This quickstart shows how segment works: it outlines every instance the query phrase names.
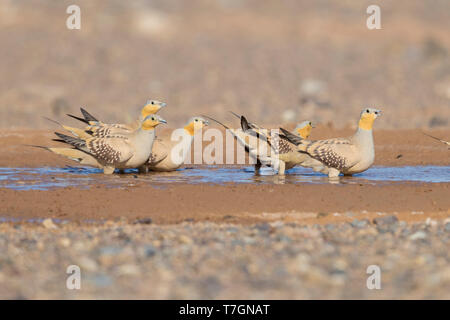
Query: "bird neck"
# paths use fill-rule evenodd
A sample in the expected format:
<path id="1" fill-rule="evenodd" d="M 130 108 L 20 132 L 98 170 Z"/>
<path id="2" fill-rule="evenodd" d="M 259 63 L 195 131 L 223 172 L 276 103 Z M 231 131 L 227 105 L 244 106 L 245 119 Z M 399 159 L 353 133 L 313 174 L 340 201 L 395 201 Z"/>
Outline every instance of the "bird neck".
<path id="1" fill-rule="evenodd" d="M 369 146 L 373 144 L 373 131 L 371 130 L 369 130 L 359 127 L 358 128 L 352 139 L 355 144 L 357 144 Z"/>
<path id="2" fill-rule="evenodd" d="M 155 135 L 155 128 L 147 129 L 143 129 L 142 126 L 136 131 L 135 138 L 135 139 L 139 140 L 143 140 L 154 137 Z"/>
<path id="3" fill-rule="evenodd" d="M 186 126 L 181 129 L 183 129 L 182 134 L 183 132 L 183 143 L 186 144 L 191 144 L 194 138 L 195 131 L 193 129 L 192 130 L 190 125 L 186 125 Z"/>
<path id="4" fill-rule="evenodd" d="M 183 163 L 190 152 L 191 146 L 194 139 L 194 135 L 191 135 L 189 131 L 184 128 L 180 128 L 182 129 L 181 141 L 177 144 L 177 150 L 181 150 L 181 157 L 174 161 L 177 165 L 181 165 Z M 176 129 L 179 130 L 181 129 Z"/>

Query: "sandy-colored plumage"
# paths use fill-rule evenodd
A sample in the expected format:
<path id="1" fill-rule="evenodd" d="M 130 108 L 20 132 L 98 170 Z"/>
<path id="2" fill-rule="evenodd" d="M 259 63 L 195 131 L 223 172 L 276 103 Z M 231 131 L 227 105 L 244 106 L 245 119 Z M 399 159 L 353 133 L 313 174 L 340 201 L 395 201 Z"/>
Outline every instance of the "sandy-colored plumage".
<path id="1" fill-rule="evenodd" d="M 166 103 L 154 100 L 149 100 L 142 109 L 138 120 L 128 124 L 107 124 L 102 122 L 82 108 L 80 108 L 83 118 L 68 114 L 69 116 L 87 124 L 87 126 L 81 129 L 59 124 L 65 129 L 81 139 L 87 139 L 90 137 L 103 137 L 118 134 L 128 134 L 139 129 L 143 119 L 150 115 L 155 114 L 163 107 L 166 106 Z"/>
<path id="2" fill-rule="evenodd" d="M 173 171 L 179 168 L 184 162 L 189 153 L 192 142 L 195 134 L 208 125 L 208 121 L 202 117 L 197 116 L 189 119 L 185 126 L 163 136 L 159 136 L 155 139 L 150 157 L 147 163 L 145 164 L 146 170 L 155 171 Z"/>
<path id="3" fill-rule="evenodd" d="M 289 149 L 286 150 L 286 152 L 280 152 L 279 158 L 285 162 L 286 170 L 294 167 L 298 165 L 302 165 L 304 162 L 311 163 L 311 157 L 306 154 L 299 153 L 296 148 L 292 147 L 292 145 L 289 145 Z M 313 127 L 311 121 L 304 121 L 297 125 L 293 132 L 282 131 L 284 135 L 289 134 L 293 139 L 295 135 L 300 139 L 307 139 L 309 136 Z M 281 139 L 281 141 L 286 141 L 286 139 Z"/>
<path id="4" fill-rule="evenodd" d="M 282 159 L 283 155 L 296 152 L 296 145 L 285 139 L 280 139 L 277 133 L 278 130 L 272 131 L 263 128 L 253 123 L 248 122 L 244 116 L 240 116 L 241 125 L 241 129 L 232 129 L 220 122 L 212 118 L 207 117 L 221 125 L 231 133 L 237 141 L 241 144 L 252 159 L 256 162 L 255 167 L 255 172 L 258 172 L 261 166 L 267 166 L 272 168 L 277 171 L 278 175 L 284 175 L 286 168 L 286 163 Z M 237 114 L 232 112 L 236 117 L 240 117 Z"/>
<path id="5" fill-rule="evenodd" d="M 306 154 L 299 153 L 295 147 L 285 139 L 279 139 L 278 134 L 270 135 L 267 134 L 268 131 L 262 127 L 254 123 L 248 123 L 249 127 L 260 134 L 264 135 L 267 140 L 269 140 L 273 151 L 277 154 L 279 159 L 284 163 L 285 171 L 298 165 L 307 164 L 315 169 L 315 170 L 322 166 L 318 161 L 313 159 Z M 291 135 L 291 137 L 297 136 L 303 139 L 307 139 L 314 127 L 311 121 L 305 120 L 297 125 L 292 132 L 285 132 Z M 232 111 L 231 113 L 237 117 L 242 117 Z M 262 134 L 264 131 L 266 134 Z"/>
<path id="6" fill-rule="evenodd" d="M 299 152 L 306 154 L 323 164 L 323 168 L 319 171 L 326 173 L 331 177 L 336 177 L 341 173 L 348 175 L 365 171 L 373 164 L 375 153 L 372 132 L 373 122 L 378 116 L 382 112 L 376 109 L 369 108 L 362 110 L 358 128 L 355 134 L 348 138 L 338 138 L 323 140 L 311 141 L 304 139 L 297 141 L 287 138 L 290 141 L 296 144 Z"/>
<path id="7" fill-rule="evenodd" d="M 78 162 L 103 169 L 105 174 L 113 173 L 115 169 L 137 168 L 143 165 L 149 158 L 155 136 L 154 128 L 161 123 L 167 122 L 158 115 L 150 115 L 143 120 L 139 129 L 130 133 L 126 133 L 111 135 L 103 137 L 90 137 L 86 139 L 82 139 L 65 135 L 60 133 L 55 133 L 59 138 L 57 141 L 63 142 L 74 147 L 78 152 L 72 151 L 68 148 L 48 148 L 50 151 L 67 157 Z"/>

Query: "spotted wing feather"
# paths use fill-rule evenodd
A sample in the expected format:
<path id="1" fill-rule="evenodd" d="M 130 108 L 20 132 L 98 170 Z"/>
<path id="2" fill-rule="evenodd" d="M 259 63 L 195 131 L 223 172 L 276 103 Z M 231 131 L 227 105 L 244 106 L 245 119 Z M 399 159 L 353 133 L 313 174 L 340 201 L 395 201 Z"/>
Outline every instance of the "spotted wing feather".
<path id="1" fill-rule="evenodd" d="M 117 137 L 115 138 L 94 138 L 86 140 L 86 144 L 90 151 L 99 161 L 109 165 L 112 165 L 125 162 L 130 159 L 133 155 L 132 149 L 128 143 L 128 139 L 121 137 Z"/>
<path id="2" fill-rule="evenodd" d="M 347 139 L 327 139 L 329 140 L 309 141 L 304 140 L 303 145 L 301 150 L 329 167 L 335 168 L 341 171 L 354 165 L 359 161 L 358 153 L 355 146 Z"/>

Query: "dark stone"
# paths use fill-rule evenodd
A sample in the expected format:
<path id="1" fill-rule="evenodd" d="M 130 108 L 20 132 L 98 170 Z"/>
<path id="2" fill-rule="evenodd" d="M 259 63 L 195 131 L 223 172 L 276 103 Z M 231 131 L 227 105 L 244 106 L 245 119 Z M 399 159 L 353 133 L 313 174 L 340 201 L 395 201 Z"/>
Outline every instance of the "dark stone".
<path id="1" fill-rule="evenodd" d="M 375 218 L 373 219 L 373 223 L 379 226 L 382 225 L 387 225 L 394 224 L 398 222 L 398 218 L 396 216 L 392 215 L 388 216 Z"/>
<path id="2" fill-rule="evenodd" d="M 152 219 L 150 218 L 141 218 L 143 219 L 139 219 L 135 220 L 134 224 L 150 224 L 152 223 Z"/>

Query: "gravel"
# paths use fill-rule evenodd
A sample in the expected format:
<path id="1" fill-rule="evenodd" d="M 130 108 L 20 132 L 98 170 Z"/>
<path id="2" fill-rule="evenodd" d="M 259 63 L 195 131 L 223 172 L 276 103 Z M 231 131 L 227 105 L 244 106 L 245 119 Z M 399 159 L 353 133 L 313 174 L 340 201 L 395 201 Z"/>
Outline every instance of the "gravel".
<path id="1" fill-rule="evenodd" d="M 293 223 L 262 223 L 251 225 L 219 224 L 204 222 L 167 225 L 128 223 L 124 221 L 108 222 L 101 225 L 57 224 L 0 224 L 0 298 L 53 299 L 114 298 L 185 299 L 302 299 L 321 298 L 325 299 L 406 298 L 414 299 L 427 298 L 450 299 L 450 235 L 447 224 L 441 222 L 431 225 L 425 223 L 401 224 L 393 217 L 374 218 L 375 225 L 364 219 L 345 223 L 309 226 Z M 81 268 L 81 290 L 66 289 L 67 268 L 70 264 Z M 371 264 L 381 268 L 381 290 L 369 290 L 366 285 L 368 276 L 367 269 Z M 398 232 L 385 232 L 393 225 L 397 226 Z"/>

